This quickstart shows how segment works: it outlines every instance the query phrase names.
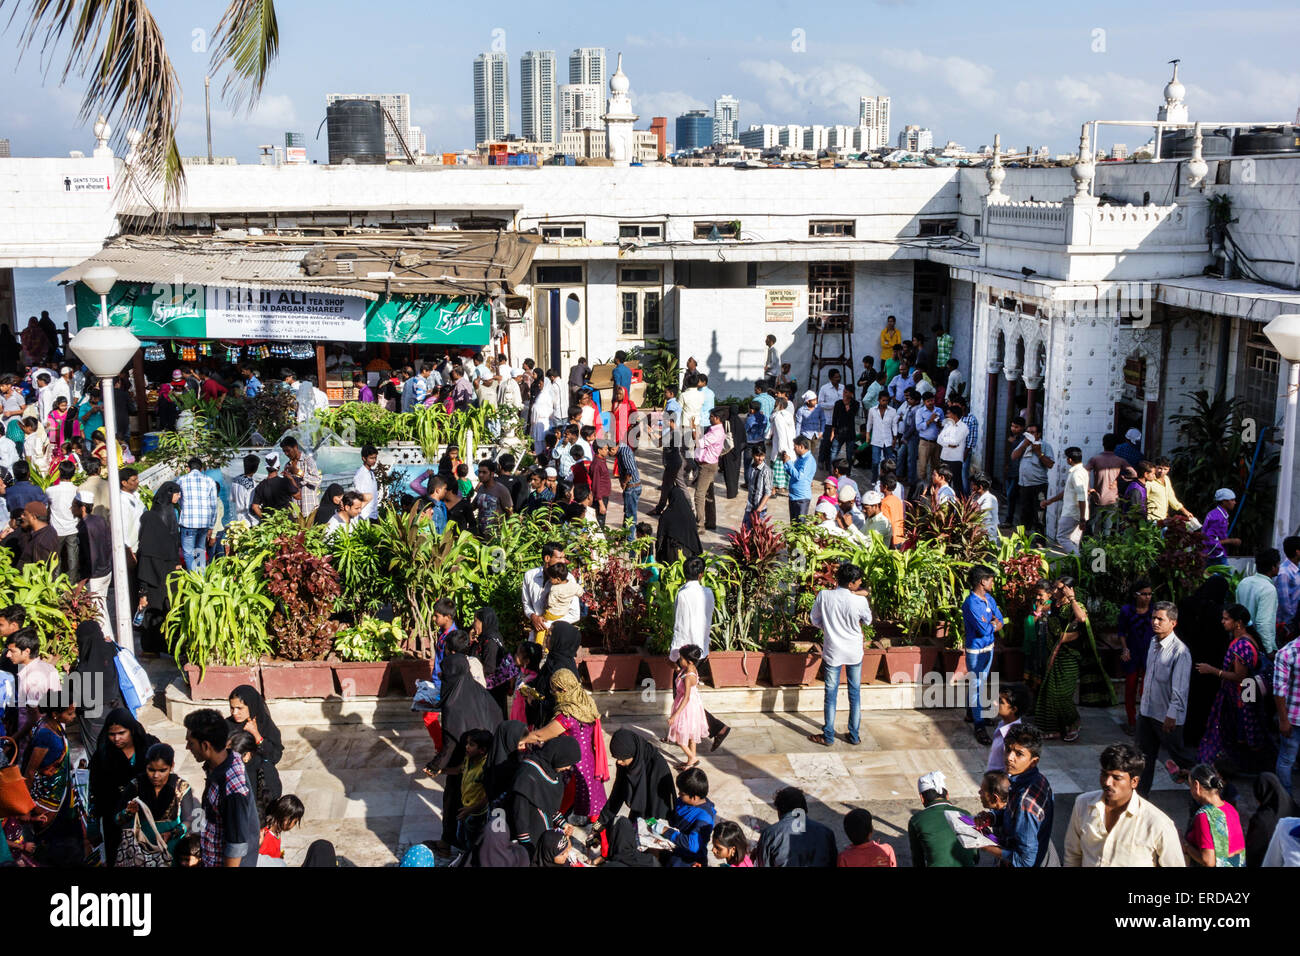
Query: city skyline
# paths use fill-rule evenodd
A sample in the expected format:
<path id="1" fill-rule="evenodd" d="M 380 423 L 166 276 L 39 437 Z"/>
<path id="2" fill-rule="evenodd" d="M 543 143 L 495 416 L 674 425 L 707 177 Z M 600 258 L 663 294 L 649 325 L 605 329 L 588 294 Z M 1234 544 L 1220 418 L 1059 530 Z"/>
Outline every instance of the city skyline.
<path id="1" fill-rule="evenodd" d="M 861 96 L 892 97 L 891 140 L 906 123 L 933 129 L 936 144 L 952 139 L 974 148 L 1000 131 L 1005 142 L 1051 143 L 1053 152 L 1067 152 L 1077 141 L 1079 124 L 1093 118 L 1152 119 L 1168 74 L 1167 60 L 1179 56 L 1192 119 L 1221 120 L 1242 116 L 1290 122 L 1300 101 L 1300 78 L 1285 40 L 1300 30 L 1300 12 L 1277 2 L 1258 3 L 1206 27 L 1210 4 L 1193 0 L 1180 6 L 1177 18 L 1105 0 L 1092 6 L 1086 18 L 1067 24 L 1028 4 L 1009 4 L 992 14 L 954 3 L 895 0 L 857 5 L 831 3 L 796 13 L 769 1 L 752 4 L 740 26 L 730 12 L 668 1 L 648 23 L 643 12 L 578 1 L 565 21 L 600 25 L 576 29 L 529 5 L 507 2 L 488 13 L 460 7 L 438 12 L 439 57 L 427 57 L 428 8 L 396 0 L 383 22 L 349 20 L 347 31 L 336 28 L 347 8 L 330 0 L 313 8 L 280 8 L 281 58 L 270 75 L 259 107 L 249 116 L 231 114 L 213 89 L 213 152 L 256 163 L 259 143 L 279 142 L 285 129 L 303 129 L 310 159 L 325 161 L 326 137 L 314 131 L 324 117 L 324 95 L 334 90 L 403 91 L 411 95 L 411 126 L 423 130 L 430 153 L 474 146 L 473 58 L 486 51 L 505 52 L 507 67 L 529 50 L 556 50 L 557 82 L 568 77 L 560 58 L 586 46 L 603 48 L 610 59 L 622 51 L 635 111 L 644 119 L 660 114 L 672 121 L 689 109 L 709 109 L 726 92 L 741 100 L 741 131 L 751 124 L 854 124 Z M 75 76 L 63 87 L 43 75 L 40 56 L 30 51 L 6 79 L 0 103 L 0 137 L 10 139 L 14 155 L 60 155 L 94 146 L 88 123 L 77 121 L 82 88 Z M 182 155 L 205 154 L 203 80 L 209 57 L 203 43 L 216 23 L 203 23 L 189 5 L 157 0 L 151 4 L 182 84 L 183 102 L 177 142 Z M 514 86 L 506 124 L 511 132 L 521 131 L 519 86 Z M 323 58 L 332 64 L 327 88 L 312 63 Z M 15 60 L 20 39 L 11 31 L 4 37 Z M 411 28 L 395 35 L 390 26 L 396 17 Z M 690 31 L 657 25 L 690 22 Z"/>

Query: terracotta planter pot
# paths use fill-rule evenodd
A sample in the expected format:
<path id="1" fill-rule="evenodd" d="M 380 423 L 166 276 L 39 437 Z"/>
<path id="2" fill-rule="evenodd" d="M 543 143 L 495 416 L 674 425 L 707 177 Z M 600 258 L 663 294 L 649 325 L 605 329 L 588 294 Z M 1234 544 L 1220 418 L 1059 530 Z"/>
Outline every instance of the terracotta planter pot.
<path id="1" fill-rule="evenodd" d="M 881 673 L 881 667 L 886 657 L 886 652 L 882 649 L 864 648 L 860 682 L 864 685 L 878 683 L 889 683 L 887 671 L 882 682 Z"/>
<path id="2" fill-rule="evenodd" d="M 944 670 L 942 658 L 943 646 L 937 645 L 918 645 L 917 649 L 920 654 L 921 675 L 931 673 L 940 673 Z"/>
<path id="3" fill-rule="evenodd" d="M 968 671 L 966 663 L 965 652 L 961 650 L 946 649 L 942 651 L 943 663 L 943 669 L 949 683 L 955 683 L 964 678 Z"/>
<path id="4" fill-rule="evenodd" d="M 907 646 L 897 647 L 891 646 L 884 651 L 885 666 L 889 682 L 895 684 L 914 683 L 919 682 L 923 673 L 921 649 L 915 646 Z"/>
<path id="5" fill-rule="evenodd" d="M 324 661 L 304 661 L 287 663 L 264 663 L 262 667 L 263 695 L 269 699 L 304 698 L 326 698 L 334 695 L 334 674 L 332 664 Z"/>
<path id="6" fill-rule="evenodd" d="M 636 687 L 637 678 L 642 658 L 639 654 L 633 653 L 611 654 L 588 651 L 579 663 L 585 667 L 589 686 L 594 691 L 630 690 Z"/>
<path id="7" fill-rule="evenodd" d="M 730 651 L 711 651 L 706 661 L 710 670 L 710 684 L 715 688 L 756 686 L 762 662 L 762 654 L 754 652 Z"/>
<path id="8" fill-rule="evenodd" d="M 651 680 L 656 691 L 660 692 L 671 693 L 674 685 L 675 664 L 665 655 L 658 655 L 644 654 L 642 658 L 643 669 L 642 673 Z"/>
<path id="9" fill-rule="evenodd" d="M 414 696 L 416 689 L 415 685 L 418 680 L 430 680 L 432 673 L 432 661 L 427 659 L 409 658 L 404 658 L 390 662 L 390 668 L 396 670 L 396 677 L 400 680 L 403 692 L 407 696 Z"/>
<path id="10" fill-rule="evenodd" d="M 344 698 L 355 697 L 381 697 L 387 694 L 391 681 L 391 669 L 389 661 L 379 662 L 336 662 L 332 664 L 338 691 Z"/>
<path id="11" fill-rule="evenodd" d="M 203 676 L 200 680 L 200 668 L 192 664 L 186 664 L 183 669 L 189 684 L 191 698 L 195 700 L 228 700 L 231 691 L 239 685 L 248 684 L 261 691 L 262 687 L 259 665 L 252 665 L 233 667 L 217 665 L 211 665 L 203 669 Z"/>
<path id="12" fill-rule="evenodd" d="M 820 652 L 816 648 L 803 652 L 767 652 L 766 659 L 768 663 L 770 680 L 773 686 L 796 686 L 812 684 L 816 680 L 821 669 L 822 659 Z"/>
<path id="13" fill-rule="evenodd" d="M 1009 682 L 1019 682 L 1024 680 L 1024 674 L 1025 656 L 1022 648 L 1003 648 L 1000 652 L 1001 656 L 1000 667 L 995 663 L 995 668 L 998 672 L 1000 681 Z"/>

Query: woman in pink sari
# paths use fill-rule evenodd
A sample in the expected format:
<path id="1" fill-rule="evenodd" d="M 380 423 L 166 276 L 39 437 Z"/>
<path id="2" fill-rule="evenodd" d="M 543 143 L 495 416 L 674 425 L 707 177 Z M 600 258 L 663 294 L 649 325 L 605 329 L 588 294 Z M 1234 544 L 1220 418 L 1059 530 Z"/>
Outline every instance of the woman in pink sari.
<path id="1" fill-rule="evenodd" d="M 62 396 L 55 400 L 54 406 L 49 413 L 46 425 L 47 434 L 51 443 L 60 449 L 64 443 L 75 437 L 79 438 L 83 437 L 80 422 L 76 414 L 69 411 L 68 400 Z"/>
<path id="2" fill-rule="evenodd" d="M 605 782 L 610 779 L 606 751 L 598 708 L 590 694 L 582 688 L 575 673 L 566 669 L 555 671 L 551 678 L 552 692 L 555 698 L 555 716 L 550 722 L 525 736 L 519 745 L 522 749 L 566 734 L 578 741 L 581 757 L 571 772 L 572 798 L 571 805 L 566 798 L 568 812 L 584 824 L 599 817 L 607 801 Z"/>

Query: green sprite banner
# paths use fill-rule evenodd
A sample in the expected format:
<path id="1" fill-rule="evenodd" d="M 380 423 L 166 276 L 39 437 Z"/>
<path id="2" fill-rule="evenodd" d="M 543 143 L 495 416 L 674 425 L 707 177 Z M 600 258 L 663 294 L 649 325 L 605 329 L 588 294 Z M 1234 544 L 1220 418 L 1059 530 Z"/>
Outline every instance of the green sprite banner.
<path id="1" fill-rule="evenodd" d="M 108 298 L 110 323 L 127 327 L 141 339 L 252 339 L 378 342 L 480 347 L 489 343 L 491 308 L 485 298 L 436 296 L 374 303 L 360 297 L 321 292 L 211 287 L 166 284 L 118 283 Z M 79 282 L 74 291 L 79 329 L 98 323 L 100 298 Z"/>

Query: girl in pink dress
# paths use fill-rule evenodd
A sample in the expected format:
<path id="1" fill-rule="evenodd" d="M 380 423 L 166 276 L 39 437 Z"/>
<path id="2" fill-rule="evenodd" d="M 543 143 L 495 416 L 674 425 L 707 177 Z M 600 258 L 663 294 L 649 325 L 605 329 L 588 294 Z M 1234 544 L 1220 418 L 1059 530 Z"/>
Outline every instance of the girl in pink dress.
<path id="1" fill-rule="evenodd" d="M 697 766 L 696 743 L 707 736 L 707 723 L 704 706 L 698 690 L 698 663 L 700 659 L 700 649 L 693 644 L 681 648 L 674 685 L 674 704 L 669 720 L 668 740 L 678 744 L 686 754 L 687 761 L 682 769 L 688 769 Z"/>

